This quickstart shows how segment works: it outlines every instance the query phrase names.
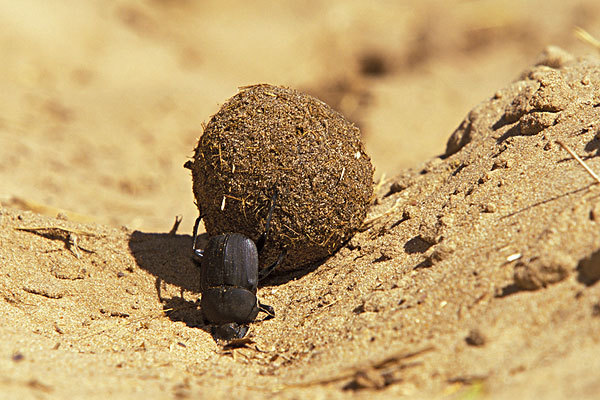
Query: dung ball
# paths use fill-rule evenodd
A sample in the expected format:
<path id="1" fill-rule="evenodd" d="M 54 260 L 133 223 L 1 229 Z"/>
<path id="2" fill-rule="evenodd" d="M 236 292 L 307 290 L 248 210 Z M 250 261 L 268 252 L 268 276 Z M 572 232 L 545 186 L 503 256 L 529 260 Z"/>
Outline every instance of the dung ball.
<path id="1" fill-rule="evenodd" d="M 285 87 L 262 84 L 243 88 L 223 105 L 207 124 L 195 150 L 193 161 L 187 165 L 192 171 L 194 196 L 209 236 L 237 231 L 256 241 L 264 231 L 273 198 L 275 201 L 268 238 L 260 257 L 260 269 L 269 266 L 285 251 L 285 258 L 275 271 L 298 270 L 325 258 L 341 247 L 361 225 L 373 195 L 373 167 L 361 141 L 359 129 L 323 102 L 313 97 Z"/>

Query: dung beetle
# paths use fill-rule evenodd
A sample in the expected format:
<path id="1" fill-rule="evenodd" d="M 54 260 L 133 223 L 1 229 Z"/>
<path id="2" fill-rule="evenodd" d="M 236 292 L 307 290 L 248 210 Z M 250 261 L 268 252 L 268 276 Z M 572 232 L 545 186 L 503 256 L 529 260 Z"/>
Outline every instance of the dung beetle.
<path id="1" fill-rule="evenodd" d="M 272 265 L 259 272 L 259 261 L 258 256 L 266 243 L 277 194 L 272 198 L 265 229 L 256 242 L 241 233 L 227 233 L 210 237 L 204 250 L 196 249 L 197 232 L 199 223 L 204 216 L 200 215 L 195 221 L 193 233 L 193 250 L 195 258 L 199 263 L 201 268 L 201 299 L 200 306 L 206 322 L 211 326 L 211 332 L 214 338 L 227 340 L 243 338 L 249 329 L 249 323 L 253 322 L 260 311 L 267 313 L 266 319 L 274 317 L 274 311 L 272 307 L 259 302 L 256 295 L 258 281 L 269 275 L 283 259 L 286 254 L 285 250 Z"/>

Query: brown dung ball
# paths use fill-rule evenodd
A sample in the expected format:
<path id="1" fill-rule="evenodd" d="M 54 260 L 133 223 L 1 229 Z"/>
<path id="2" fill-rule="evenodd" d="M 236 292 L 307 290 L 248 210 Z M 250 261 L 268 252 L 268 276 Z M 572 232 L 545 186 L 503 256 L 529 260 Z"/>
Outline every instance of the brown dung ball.
<path id="1" fill-rule="evenodd" d="M 244 88 L 225 103 L 209 122 L 195 150 L 194 161 L 187 166 L 192 170 L 194 195 L 209 236 L 238 231 L 256 241 L 264 230 L 272 199 L 277 193 L 268 239 L 260 258 L 261 269 L 267 267 L 286 251 L 284 262 L 275 271 L 288 271 L 301 269 L 334 253 L 361 226 L 373 194 L 373 167 L 361 141 L 359 129 L 323 102 L 313 97 L 288 88 L 262 84 Z"/>

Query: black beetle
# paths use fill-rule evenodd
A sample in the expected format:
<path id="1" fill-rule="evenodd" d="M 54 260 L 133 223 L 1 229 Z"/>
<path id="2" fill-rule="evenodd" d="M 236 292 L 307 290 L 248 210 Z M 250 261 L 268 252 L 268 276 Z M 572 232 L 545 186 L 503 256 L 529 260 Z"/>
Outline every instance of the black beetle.
<path id="1" fill-rule="evenodd" d="M 249 323 L 253 322 L 260 311 L 265 312 L 268 318 L 274 317 L 274 311 L 272 307 L 259 302 L 256 296 L 258 280 L 265 278 L 282 260 L 285 255 L 285 251 L 280 255 L 277 261 L 267 268 L 258 272 L 259 263 L 258 256 L 265 245 L 270 227 L 270 223 L 275 205 L 277 193 L 272 199 L 266 223 L 265 232 L 261 234 L 256 243 L 246 236 L 239 233 L 227 233 L 210 237 L 205 250 L 196 249 L 197 229 L 202 216 L 198 217 L 195 223 L 193 233 L 193 247 L 194 255 L 201 265 L 201 309 L 205 319 L 211 326 L 211 334 L 217 339 L 231 340 L 243 338 L 249 329 Z"/>

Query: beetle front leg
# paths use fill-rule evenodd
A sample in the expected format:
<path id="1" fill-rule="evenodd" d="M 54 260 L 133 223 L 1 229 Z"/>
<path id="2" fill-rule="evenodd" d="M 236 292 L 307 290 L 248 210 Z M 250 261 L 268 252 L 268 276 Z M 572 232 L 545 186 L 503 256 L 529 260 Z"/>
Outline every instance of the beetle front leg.
<path id="1" fill-rule="evenodd" d="M 196 249 L 197 235 L 198 228 L 199 224 L 203 217 L 203 215 L 200 215 L 195 221 L 193 229 L 193 251 L 195 256 L 202 259 L 204 251 L 200 249 Z"/>

